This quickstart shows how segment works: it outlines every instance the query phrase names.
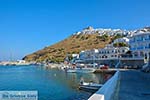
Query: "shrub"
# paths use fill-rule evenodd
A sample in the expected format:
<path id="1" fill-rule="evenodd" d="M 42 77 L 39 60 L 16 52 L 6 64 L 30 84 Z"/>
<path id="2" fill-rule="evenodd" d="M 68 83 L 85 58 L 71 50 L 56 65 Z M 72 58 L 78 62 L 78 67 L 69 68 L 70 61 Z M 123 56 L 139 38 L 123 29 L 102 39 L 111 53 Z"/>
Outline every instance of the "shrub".
<path id="1" fill-rule="evenodd" d="M 122 42 L 118 43 L 114 43 L 113 46 L 116 47 L 128 47 L 128 45 L 126 43 Z"/>

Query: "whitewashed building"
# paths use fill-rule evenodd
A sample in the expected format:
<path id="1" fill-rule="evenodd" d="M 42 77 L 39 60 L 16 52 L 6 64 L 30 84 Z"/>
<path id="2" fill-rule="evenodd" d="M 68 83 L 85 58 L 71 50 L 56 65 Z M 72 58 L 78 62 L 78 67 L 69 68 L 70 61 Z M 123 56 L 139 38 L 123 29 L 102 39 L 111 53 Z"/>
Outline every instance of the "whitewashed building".
<path id="1" fill-rule="evenodd" d="M 75 35 L 86 34 L 92 34 L 97 33 L 101 36 L 105 34 L 107 34 L 109 36 L 113 36 L 118 34 L 123 35 L 129 35 L 127 34 L 131 32 L 129 31 L 118 29 L 109 29 L 111 28 L 107 29 L 99 28 L 95 29 L 92 27 L 90 26 L 86 28 L 81 31 L 74 33 Z"/>
<path id="2" fill-rule="evenodd" d="M 127 47 L 113 47 L 112 45 L 108 45 L 104 48 L 100 49 L 96 49 L 79 52 L 81 53 L 78 55 L 80 55 L 79 58 L 85 60 L 114 60 L 120 58 L 122 54 L 124 54 L 129 51 L 129 48 Z"/>
<path id="3" fill-rule="evenodd" d="M 99 50 L 97 49 L 92 49 L 94 50 L 89 50 L 81 51 L 79 55 L 79 57 L 81 60 L 94 59 L 94 56 L 99 53 Z"/>
<path id="4" fill-rule="evenodd" d="M 130 39 L 130 50 L 132 51 L 133 55 L 133 57 L 138 58 L 144 57 L 142 58 L 147 59 L 149 57 L 150 49 L 150 32 L 146 32 L 144 33 L 137 33 L 133 35 Z"/>
<path id="5" fill-rule="evenodd" d="M 115 40 L 114 40 L 113 44 L 118 43 L 124 43 L 129 44 L 129 39 L 126 37 L 122 37 L 124 38 L 119 38 Z"/>
<path id="6" fill-rule="evenodd" d="M 105 48 L 101 49 L 99 49 L 99 53 L 96 55 L 95 55 L 98 60 L 112 60 L 120 58 L 122 54 L 124 54 L 129 51 L 129 48 L 127 47 L 114 47 L 111 45 L 107 45 Z"/>

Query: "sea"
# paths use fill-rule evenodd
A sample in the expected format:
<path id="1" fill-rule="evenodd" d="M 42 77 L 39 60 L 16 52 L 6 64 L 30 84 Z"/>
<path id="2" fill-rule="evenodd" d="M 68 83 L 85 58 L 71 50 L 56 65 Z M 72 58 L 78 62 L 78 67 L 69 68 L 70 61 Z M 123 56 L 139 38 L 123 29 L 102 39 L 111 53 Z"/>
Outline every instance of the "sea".
<path id="1" fill-rule="evenodd" d="M 46 69 L 45 67 L 41 66 L 29 65 L 31 66 L 0 66 L 0 91 L 37 91 L 38 93 L 38 100 L 87 100 L 93 93 L 81 90 L 78 89 L 78 85 L 80 81 L 81 77 L 82 78 L 87 82 L 92 82 L 104 84 L 112 75 L 108 74 L 103 74 L 97 73 L 99 74 L 87 73 L 66 73 L 65 71 L 57 69 Z"/>

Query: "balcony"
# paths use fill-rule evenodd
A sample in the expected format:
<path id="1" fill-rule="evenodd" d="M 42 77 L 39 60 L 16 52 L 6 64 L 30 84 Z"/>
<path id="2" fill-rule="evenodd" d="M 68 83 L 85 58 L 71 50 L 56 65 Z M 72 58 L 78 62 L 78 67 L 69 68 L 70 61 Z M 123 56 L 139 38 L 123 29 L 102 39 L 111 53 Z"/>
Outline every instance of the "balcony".
<path id="1" fill-rule="evenodd" d="M 136 50 L 136 48 L 130 48 L 131 52 L 132 51 Z"/>
<path id="2" fill-rule="evenodd" d="M 133 43 L 135 42 L 135 40 L 131 40 L 128 42 Z"/>
<path id="3" fill-rule="evenodd" d="M 150 49 L 150 46 L 146 46 L 148 47 L 145 47 L 145 49 Z"/>
<path id="4" fill-rule="evenodd" d="M 145 40 L 142 38 L 140 38 L 135 40 L 138 42 L 143 41 Z"/>
<path id="5" fill-rule="evenodd" d="M 140 50 L 144 49 L 144 47 L 137 47 L 138 50 Z"/>
<path id="6" fill-rule="evenodd" d="M 145 38 L 145 41 L 150 41 L 150 36 L 149 38 Z"/>

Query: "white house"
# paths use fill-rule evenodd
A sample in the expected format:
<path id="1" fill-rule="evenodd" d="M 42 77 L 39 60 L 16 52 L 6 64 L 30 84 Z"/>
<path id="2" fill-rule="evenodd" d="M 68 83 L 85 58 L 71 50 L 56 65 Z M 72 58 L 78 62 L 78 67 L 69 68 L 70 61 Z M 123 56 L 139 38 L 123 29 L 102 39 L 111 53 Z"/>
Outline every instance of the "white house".
<path id="1" fill-rule="evenodd" d="M 129 39 L 126 37 L 122 37 L 124 38 L 119 38 L 115 40 L 114 40 L 113 44 L 116 43 L 124 43 L 129 44 Z"/>
<path id="2" fill-rule="evenodd" d="M 79 56 L 80 54 L 79 58 L 83 60 L 112 60 L 117 59 L 121 57 L 121 54 L 125 54 L 128 50 L 129 52 L 129 48 L 127 47 L 113 47 L 113 45 L 107 45 L 105 48 L 99 49 L 88 50 L 80 52 Z"/>
<path id="3" fill-rule="evenodd" d="M 99 53 L 96 55 L 95 55 L 98 60 L 112 60 L 120 58 L 122 54 L 124 54 L 129 51 L 129 48 L 127 47 L 114 47 L 111 45 L 107 45 L 105 48 L 101 49 L 99 49 Z"/>
<path id="4" fill-rule="evenodd" d="M 98 49 L 95 49 L 91 50 L 81 51 L 79 55 L 79 58 L 83 60 L 90 59 L 94 59 L 94 55 L 99 53 Z"/>

